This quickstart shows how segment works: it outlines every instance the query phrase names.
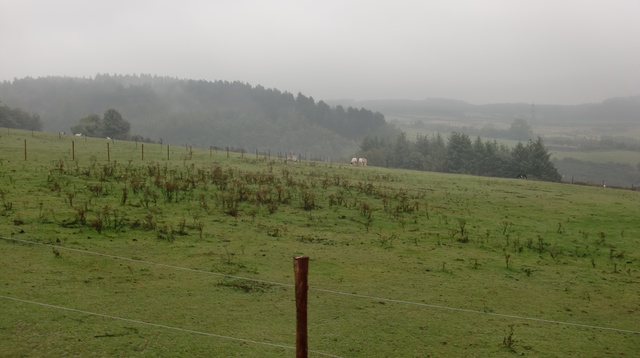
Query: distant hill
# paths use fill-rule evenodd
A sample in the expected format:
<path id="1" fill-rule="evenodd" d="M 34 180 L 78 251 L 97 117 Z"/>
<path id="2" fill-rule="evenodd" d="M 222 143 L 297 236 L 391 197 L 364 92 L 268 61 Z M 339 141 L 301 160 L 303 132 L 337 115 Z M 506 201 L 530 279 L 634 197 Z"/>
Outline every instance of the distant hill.
<path id="1" fill-rule="evenodd" d="M 591 125 L 599 123 L 609 125 L 637 124 L 640 120 L 640 95 L 635 96 L 615 98 L 605 100 L 600 103 L 589 103 L 577 105 L 558 105 L 523 103 L 509 103 L 476 105 L 457 100 L 434 98 L 422 100 L 385 100 L 363 101 L 342 100 L 328 101 L 333 105 L 362 106 L 382 113 L 386 116 L 393 116 L 419 118 L 432 118 L 453 119 L 470 122 L 489 119 L 498 122 L 509 123 L 516 118 L 532 121 L 534 125 Z"/>
<path id="2" fill-rule="evenodd" d="M 83 117 L 92 113 L 101 114 L 108 109 L 116 109 L 131 125 L 131 134 L 167 143 L 205 147 L 211 146 L 241 148 L 248 151 L 263 150 L 300 153 L 319 156 L 344 157 L 352 155 L 366 135 L 390 136 L 397 132 L 387 123 L 383 115 L 361 107 L 332 106 L 299 93 L 295 96 L 291 93 L 238 82 L 214 81 L 199 81 L 147 75 L 98 75 L 93 78 L 48 77 L 19 79 L 0 83 L 0 102 L 39 115 L 45 131 L 69 131 Z"/>

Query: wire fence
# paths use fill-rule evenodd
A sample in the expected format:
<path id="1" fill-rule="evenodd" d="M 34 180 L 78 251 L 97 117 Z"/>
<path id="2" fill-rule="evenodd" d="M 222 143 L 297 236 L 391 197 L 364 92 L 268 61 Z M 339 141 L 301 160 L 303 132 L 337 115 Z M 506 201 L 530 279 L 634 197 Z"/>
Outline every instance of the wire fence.
<path id="1" fill-rule="evenodd" d="M 95 316 L 105 318 L 133 323 L 143 325 L 183 332 L 230 340 L 246 343 L 248 343 L 286 349 L 295 350 L 296 347 L 287 345 L 265 342 L 217 334 L 188 329 L 138 320 L 110 315 L 103 314 L 89 311 L 76 309 L 23 299 L 2 295 L 0 295 L 1 298 L 18 302 L 41 306 L 61 310 Z M 312 350 L 308 351 L 318 355 L 330 357 L 341 357 L 339 356 L 317 351 Z"/>
<path id="2" fill-rule="evenodd" d="M 470 309 L 425 303 L 385 297 L 359 294 L 326 289 L 309 286 L 307 290 L 323 293 L 398 304 L 417 306 L 432 309 L 460 312 L 477 315 L 481 315 L 559 325 L 614 332 L 622 334 L 629 334 L 640 335 L 640 331 L 570 322 L 502 313 L 488 312 Z M 1 299 L 58 310 L 82 314 L 157 328 L 226 340 L 250 344 L 296 351 L 297 346 L 255 340 L 251 339 L 189 329 L 174 326 L 83 310 L 0 294 Z M 54 249 L 107 258 L 172 269 L 221 277 L 291 288 L 295 288 L 294 284 L 252 278 L 179 266 L 156 262 L 85 250 L 70 248 L 63 246 L 2 236 L 0 236 L 4 241 L 11 241 L 27 245 L 49 247 Z M 319 356 L 340 358 L 341 356 L 329 353 L 309 349 L 308 353 Z"/>

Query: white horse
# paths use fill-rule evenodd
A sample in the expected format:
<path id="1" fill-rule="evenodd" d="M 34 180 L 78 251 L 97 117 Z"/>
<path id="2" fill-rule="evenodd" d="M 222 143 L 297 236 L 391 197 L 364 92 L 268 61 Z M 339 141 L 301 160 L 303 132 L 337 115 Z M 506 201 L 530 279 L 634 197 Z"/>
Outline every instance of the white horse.
<path id="1" fill-rule="evenodd" d="M 358 158 L 354 158 L 356 157 L 352 158 L 350 164 L 353 166 L 357 166 L 358 164 Z"/>
<path id="2" fill-rule="evenodd" d="M 289 153 L 285 155 L 287 156 L 286 157 L 285 162 L 289 161 L 298 162 L 299 160 L 299 156 L 297 154 Z"/>

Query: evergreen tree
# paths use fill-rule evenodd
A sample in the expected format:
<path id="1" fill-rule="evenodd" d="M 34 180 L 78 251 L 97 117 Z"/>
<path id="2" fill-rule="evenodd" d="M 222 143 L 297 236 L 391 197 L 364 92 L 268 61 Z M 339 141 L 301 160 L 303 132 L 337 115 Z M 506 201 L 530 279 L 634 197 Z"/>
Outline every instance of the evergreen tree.
<path id="1" fill-rule="evenodd" d="M 447 151 L 446 144 L 443 138 L 440 133 L 437 133 L 434 138 L 430 141 L 429 148 L 430 149 L 425 159 L 425 166 L 427 170 L 438 172 L 445 172 L 446 170 Z"/>
<path id="2" fill-rule="evenodd" d="M 511 151 L 507 146 L 498 144 L 496 140 L 491 141 L 486 141 L 484 144 L 484 158 L 483 163 L 484 167 L 484 171 L 482 175 L 497 177 L 510 177 L 509 170 L 511 166 Z"/>
<path id="3" fill-rule="evenodd" d="M 388 159 L 390 150 L 388 149 L 384 139 L 377 136 L 372 137 L 367 135 L 363 140 L 360 146 L 360 150 L 357 157 L 362 157 L 367 158 L 368 165 L 379 166 L 388 166 Z"/>
<path id="4" fill-rule="evenodd" d="M 548 181 L 560 181 L 561 177 L 556 168 L 550 160 L 550 154 L 544 145 L 542 138 L 538 137 L 536 141 L 529 141 L 527 148 L 529 155 L 528 157 L 530 173 L 534 174 L 538 179 Z"/>
<path id="5" fill-rule="evenodd" d="M 424 170 L 425 162 L 425 158 L 420 152 L 413 150 L 409 155 L 405 162 L 405 168 L 409 169 L 418 170 Z"/>
<path id="6" fill-rule="evenodd" d="M 472 148 L 472 160 L 469 166 L 470 172 L 475 175 L 487 175 L 488 171 L 488 163 L 489 159 L 487 155 L 486 148 L 484 143 L 478 135 L 473 143 Z"/>
<path id="7" fill-rule="evenodd" d="M 374 137 L 366 136 L 362 141 L 360 148 L 361 152 L 366 152 L 379 147 L 378 138 L 379 137 Z"/>
<path id="8" fill-rule="evenodd" d="M 429 139 L 427 135 L 423 135 L 419 134 L 416 137 L 415 147 L 416 151 L 423 155 L 423 157 L 425 157 L 429 154 L 430 148 L 430 144 Z"/>
<path id="9" fill-rule="evenodd" d="M 389 166 L 397 168 L 409 168 L 409 158 L 412 150 L 410 141 L 408 140 L 405 132 L 401 132 L 398 136 L 394 145 L 393 151 L 390 158 Z"/>
<path id="10" fill-rule="evenodd" d="M 455 173 L 470 173 L 470 166 L 473 156 L 472 144 L 469 136 L 463 133 L 456 132 L 452 132 L 449 137 L 447 145 L 446 172 Z"/>
<path id="11" fill-rule="evenodd" d="M 532 173 L 529 163 L 529 149 L 522 144 L 522 142 L 518 142 L 512 151 L 511 155 L 513 163 L 510 170 L 509 175 L 510 177 L 514 177 L 520 174 Z"/>

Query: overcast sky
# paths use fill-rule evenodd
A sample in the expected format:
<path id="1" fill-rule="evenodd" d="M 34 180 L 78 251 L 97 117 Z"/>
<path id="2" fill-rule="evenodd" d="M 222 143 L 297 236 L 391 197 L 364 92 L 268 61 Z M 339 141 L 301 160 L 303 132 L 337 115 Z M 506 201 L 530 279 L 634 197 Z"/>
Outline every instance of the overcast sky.
<path id="1" fill-rule="evenodd" d="M 377 0 L 306 1 L 280 0 L 190 0 L 176 1 L 148 0 L 0 0 L 0 81 L 26 77 L 57 76 L 92 77 L 99 73 L 120 74 L 151 74 L 193 79 L 239 81 L 321 99 L 422 99 L 430 97 L 452 98 L 475 103 L 517 102 L 545 104 L 573 104 L 602 101 L 607 98 L 640 94 L 640 0 L 447 0 L 437 1 Z"/>

